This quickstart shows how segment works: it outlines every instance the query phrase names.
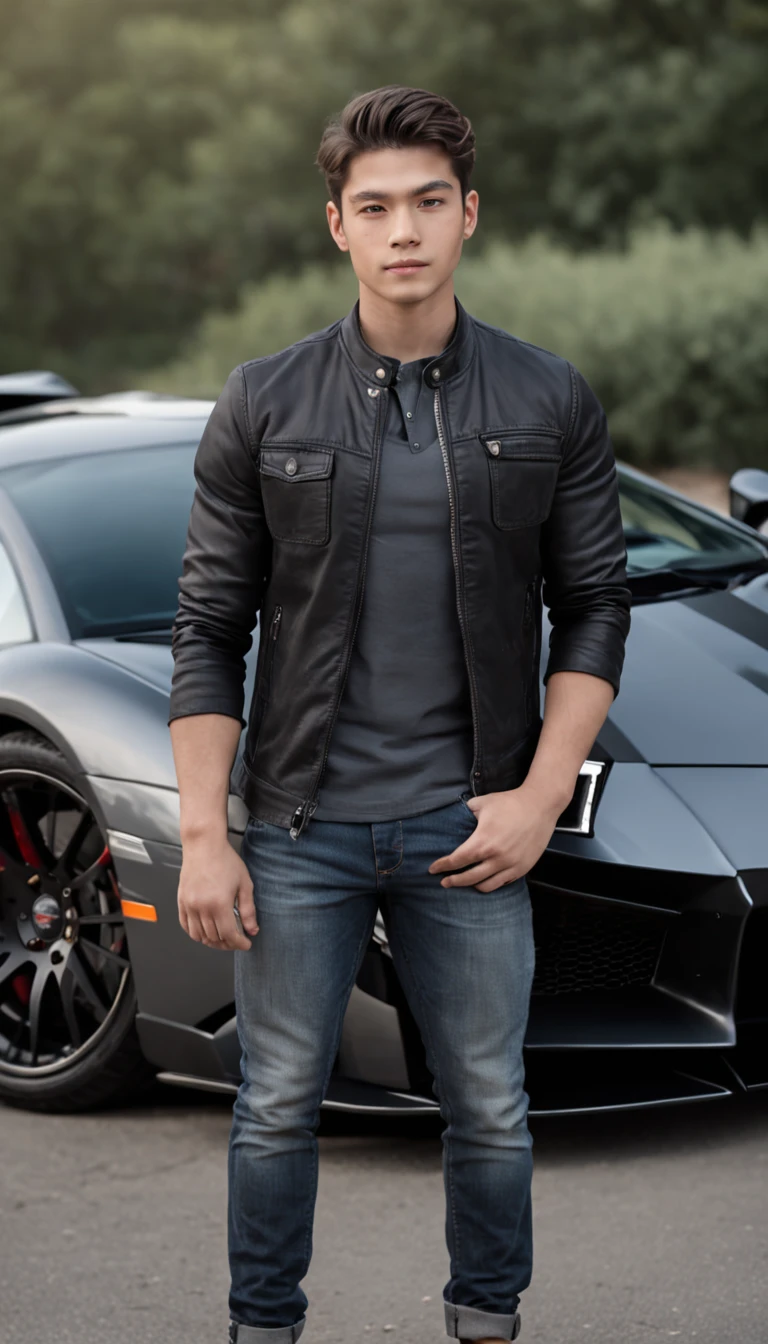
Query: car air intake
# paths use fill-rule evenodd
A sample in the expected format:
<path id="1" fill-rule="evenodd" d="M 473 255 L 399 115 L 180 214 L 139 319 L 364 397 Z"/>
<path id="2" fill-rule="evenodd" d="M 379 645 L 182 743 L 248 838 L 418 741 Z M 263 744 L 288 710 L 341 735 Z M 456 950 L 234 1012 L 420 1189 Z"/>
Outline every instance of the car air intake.
<path id="1" fill-rule="evenodd" d="M 533 990 L 534 995 L 562 995 L 585 991 L 610 990 L 649 985 L 655 972 L 669 920 L 668 916 L 580 898 L 552 896 L 542 892 L 534 894 L 532 898 L 536 963 Z"/>

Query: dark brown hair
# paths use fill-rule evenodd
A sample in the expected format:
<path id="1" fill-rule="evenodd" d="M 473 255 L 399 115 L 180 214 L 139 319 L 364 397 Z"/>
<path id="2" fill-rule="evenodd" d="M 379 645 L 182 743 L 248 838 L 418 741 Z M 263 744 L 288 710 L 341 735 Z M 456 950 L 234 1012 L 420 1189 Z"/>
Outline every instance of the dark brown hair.
<path id="1" fill-rule="evenodd" d="M 322 136 L 315 162 L 324 174 L 330 198 L 341 210 L 341 193 L 353 158 L 360 153 L 376 149 L 404 147 L 432 143 L 443 149 L 450 158 L 454 172 L 460 183 L 463 201 L 466 197 L 469 180 L 475 160 L 475 135 L 470 122 L 448 99 L 424 89 L 390 84 L 359 95 L 348 102 L 339 115 L 328 123 Z"/>

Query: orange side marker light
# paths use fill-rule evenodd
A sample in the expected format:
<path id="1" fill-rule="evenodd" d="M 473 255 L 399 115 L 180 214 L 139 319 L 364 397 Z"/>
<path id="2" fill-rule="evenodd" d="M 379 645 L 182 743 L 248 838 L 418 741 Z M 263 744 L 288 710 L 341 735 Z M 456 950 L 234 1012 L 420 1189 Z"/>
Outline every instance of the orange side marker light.
<path id="1" fill-rule="evenodd" d="M 155 906 L 151 904 L 122 898 L 121 901 L 121 908 L 124 915 L 129 918 L 133 918 L 146 921 L 157 922 L 157 912 Z"/>

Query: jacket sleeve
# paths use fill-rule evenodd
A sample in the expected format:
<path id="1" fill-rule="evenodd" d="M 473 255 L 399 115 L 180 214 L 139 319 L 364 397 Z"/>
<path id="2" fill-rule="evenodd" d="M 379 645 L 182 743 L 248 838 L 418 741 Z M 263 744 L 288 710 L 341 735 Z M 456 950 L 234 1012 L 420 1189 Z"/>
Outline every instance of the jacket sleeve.
<path id="1" fill-rule="evenodd" d="M 565 443 L 552 510 L 542 529 L 542 595 L 552 625 L 544 684 L 553 672 L 569 670 L 591 673 L 610 682 L 617 697 L 631 618 L 631 591 L 626 581 L 626 547 L 620 508 L 616 462 L 603 409 L 586 380 L 569 365 L 573 388 L 572 417 Z"/>
<path id="2" fill-rule="evenodd" d="M 248 425 L 243 368 L 239 365 L 230 375 L 205 427 L 194 461 L 195 487 L 179 584 L 179 603 L 172 630 L 173 672 L 168 723 L 181 716 L 216 713 L 238 718 L 243 728 L 248 724 L 243 716 L 245 665 L 271 562 L 271 538 L 264 519 L 258 465 L 253 454 Z"/>

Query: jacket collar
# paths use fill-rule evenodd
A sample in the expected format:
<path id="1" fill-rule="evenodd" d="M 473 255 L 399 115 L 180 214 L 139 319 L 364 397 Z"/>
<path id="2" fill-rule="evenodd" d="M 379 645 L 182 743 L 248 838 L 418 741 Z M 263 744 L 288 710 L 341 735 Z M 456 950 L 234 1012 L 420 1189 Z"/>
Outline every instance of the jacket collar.
<path id="1" fill-rule="evenodd" d="M 388 387 L 393 384 L 401 361 L 376 353 L 364 340 L 360 331 L 359 298 L 341 323 L 342 340 L 347 352 L 355 366 L 372 386 Z M 471 318 L 459 300 L 454 295 L 457 317 L 454 332 L 449 343 L 441 353 L 429 361 L 424 370 L 424 380 L 430 386 L 437 387 L 463 370 L 470 362 L 474 347 L 474 336 Z"/>

